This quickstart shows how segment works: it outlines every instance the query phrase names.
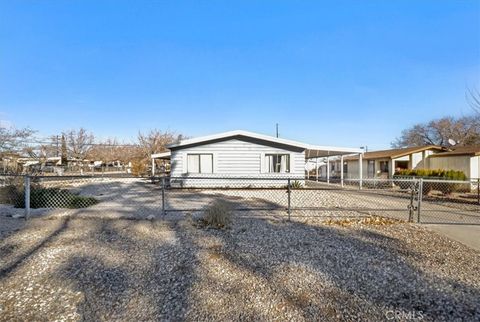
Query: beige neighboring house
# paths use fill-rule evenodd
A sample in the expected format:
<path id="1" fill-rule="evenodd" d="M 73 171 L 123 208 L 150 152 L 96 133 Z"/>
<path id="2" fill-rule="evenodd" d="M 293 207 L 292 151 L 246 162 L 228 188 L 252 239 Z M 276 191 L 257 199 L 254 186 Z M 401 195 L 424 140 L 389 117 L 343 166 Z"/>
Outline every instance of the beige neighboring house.
<path id="1" fill-rule="evenodd" d="M 429 169 L 439 169 L 463 171 L 468 178 L 473 178 L 475 179 L 480 177 L 480 145 L 475 146 L 458 147 L 450 151 L 435 154 L 430 156 L 429 161 Z"/>
<path id="2" fill-rule="evenodd" d="M 368 152 L 363 154 L 363 168 L 362 170 L 364 178 L 392 178 L 396 170 L 407 169 L 428 169 L 432 167 L 429 164 L 431 155 L 432 156 L 447 150 L 445 148 L 433 145 L 427 145 L 429 146 L 411 147 L 407 148 L 393 149 Z M 344 171 L 346 174 L 346 178 L 355 178 L 358 172 L 358 156 L 350 156 L 344 158 Z"/>

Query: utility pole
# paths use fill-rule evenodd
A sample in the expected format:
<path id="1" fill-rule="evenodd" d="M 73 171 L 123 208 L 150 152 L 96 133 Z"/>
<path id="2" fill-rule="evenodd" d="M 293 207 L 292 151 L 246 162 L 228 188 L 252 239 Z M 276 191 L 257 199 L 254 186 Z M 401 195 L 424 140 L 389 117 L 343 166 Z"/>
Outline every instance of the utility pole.
<path id="1" fill-rule="evenodd" d="M 279 126 L 277 122 L 276 124 L 276 136 L 278 139 L 279 135 Z"/>
<path id="2" fill-rule="evenodd" d="M 59 137 L 60 136 L 56 135 L 56 157 L 60 156 L 59 155 Z"/>

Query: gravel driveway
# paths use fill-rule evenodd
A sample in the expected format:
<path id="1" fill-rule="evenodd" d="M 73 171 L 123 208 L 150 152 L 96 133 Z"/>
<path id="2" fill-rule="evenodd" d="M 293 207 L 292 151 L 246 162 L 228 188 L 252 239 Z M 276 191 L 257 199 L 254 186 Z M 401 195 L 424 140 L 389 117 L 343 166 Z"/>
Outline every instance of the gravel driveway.
<path id="1" fill-rule="evenodd" d="M 480 253 L 415 225 L 399 224 L 381 226 L 367 225 L 339 226 L 319 223 L 316 219 L 288 222 L 268 216 L 235 217 L 230 230 L 215 230 L 198 227 L 193 219 L 147 220 L 132 220 L 103 217 L 100 212 L 96 217 L 71 216 L 34 218 L 26 223 L 18 218 L 10 233 L 4 231 L 0 244 L 0 320 L 154 320 L 293 320 L 300 321 L 323 320 L 383 320 L 395 316 L 406 321 L 408 316 L 426 320 L 480 320 Z M 0 224 L 13 219 L 0 216 Z"/>

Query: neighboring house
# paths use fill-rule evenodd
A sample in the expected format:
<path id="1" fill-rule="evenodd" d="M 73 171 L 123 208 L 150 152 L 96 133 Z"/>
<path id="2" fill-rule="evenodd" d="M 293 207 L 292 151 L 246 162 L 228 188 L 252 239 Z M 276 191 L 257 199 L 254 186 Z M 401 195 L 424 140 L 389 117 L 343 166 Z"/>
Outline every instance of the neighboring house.
<path id="1" fill-rule="evenodd" d="M 201 186 L 205 185 L 226 186 L 251 185 L 256 183 L 254 179 L 260 179 L 263 185 L 270 178 L 269 185 L 286 185 L 286 180 L 279 181 L 274 178 L 288 178 L 305 182 L 306 158 L 316 158 L 331 155 L 339 155 L 357 153 L 361 153 L 362 149 L 319 146 L 259 134 L 245 131 L 232 131 L 193 139 L 182 140 L 178 143 L 167 146 L 170 151 L 171 181 L 172 186 L 176 185 L 185 186 Z M 157 157 L 167 157 L 168 154 L 152 155 L 152 161 Z M 209 178 L 200 180 L 192 179 L 197 177 Z M 230 177 L 235 179 L 225 179 Z"/>
<path id="2" fill-rule="evenodd" d="M 329 159 L 325 158 L 321 159 L 319 163 L 319 178 L 326 181 L 327 177 L 331 179 L 338 179 L 340 176 L 342 170 L 341 167 L 341 159 L 337 157 L 336 157 Z M 315 178 L 316 174 L 312 172 L 313 176 L 310 176 Z M 354 177 L 358 178 L 358 171 Z M 345 159 L 349 158 L 348 156 L 343 158 Z M 348 174 L 346 173 L 348 172 L 344 171 L 345 175 Z M 345 166 L 343 170 L 346 170 L 347 170 Z M 356 156 L 356 157 L 358 161 L 358 156 Z M 328 172 L 327 168 L 328 166 L 329 170 Z"/>
<path id="3" fill-rule="evenodd" d="M 480 177 L 480 146 L 468 146 L 462 147 L 453 148 L 453 150 L 432 155 L 429 158 L 429 169 L 439 169 L 463 171 L 468 178 L 475 178 L 475 179 Z"/>
<path id="4" fill-rule="evenodd" d="M 16 153 L 6 152 L 0 152 L 0 163 L 1 169 L 0 167 L 0 172 L 4 173 L 13 172 L 17 172 L 19 166 L 18 161 L 21 157 L 20 155 Z"/>
<path id="5" fill-rule="evenodd" d="M 426 169 L 431 168 L 429 164 L 430 159 L 429 157 L 446 150 L 445 148 L 438 146 L 430 145 L 428 146 L 414 147 L 395 149 L 367 152 L 363 154 L 363 178 L 392 178 L 396 170 L 407 169 Z M 350 156 L 344 158 L 344 172 L 347 174 L 345 178 L 356 178 L 358 171 L 358 156 Z"/>

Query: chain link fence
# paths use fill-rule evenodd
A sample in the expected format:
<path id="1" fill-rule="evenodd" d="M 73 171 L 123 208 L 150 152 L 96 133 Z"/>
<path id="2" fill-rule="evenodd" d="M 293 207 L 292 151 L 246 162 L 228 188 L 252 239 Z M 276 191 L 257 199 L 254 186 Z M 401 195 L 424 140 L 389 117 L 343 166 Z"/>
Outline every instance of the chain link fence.
<path id="1" fill-rule="evenodd" d="M 420 222 L 427 223 L 445 223 L 468 224 L 480 224 L 480 188 L 479 179 L 475 179 L 464 181 L 421 179 L 421 191 L 420 191 L 422 203 Z"/>
<path id="2" fill-rule="evenodd" d="M 162 186 L 153 184 L 150 180 L 128 176 L 0 176 L 0 211 L 13 216 L 37 216 L 46 214 L 63 216 L 68 215 L 91 216 L 109 218 L 146 218 L 150 216 L 159 217 L 162 213 Z"/>
<path id="3" fill-rule="evenodd" d="M 130 176 L 0 176 L 0 211 L 5 214 L 20 217 L 38 216 L 44 214 L 90 216 L 100 216 L 108 218 L 146 218 L 202 212 L 214 201 L 220 199 L 227 202 L 238 214 L 283 216 L 288 219 L 294 217 L 356 218 L 374 215 L 415 222 L 432 223 L 480 224 L 480 189 L 479 180 L 457 181 L 422 179 L 349 179 L 341 183 L 326 183 L 300 178 L 271 177 L 267 178 L 211 177 L 164 177 L 142 178 Z"/>

